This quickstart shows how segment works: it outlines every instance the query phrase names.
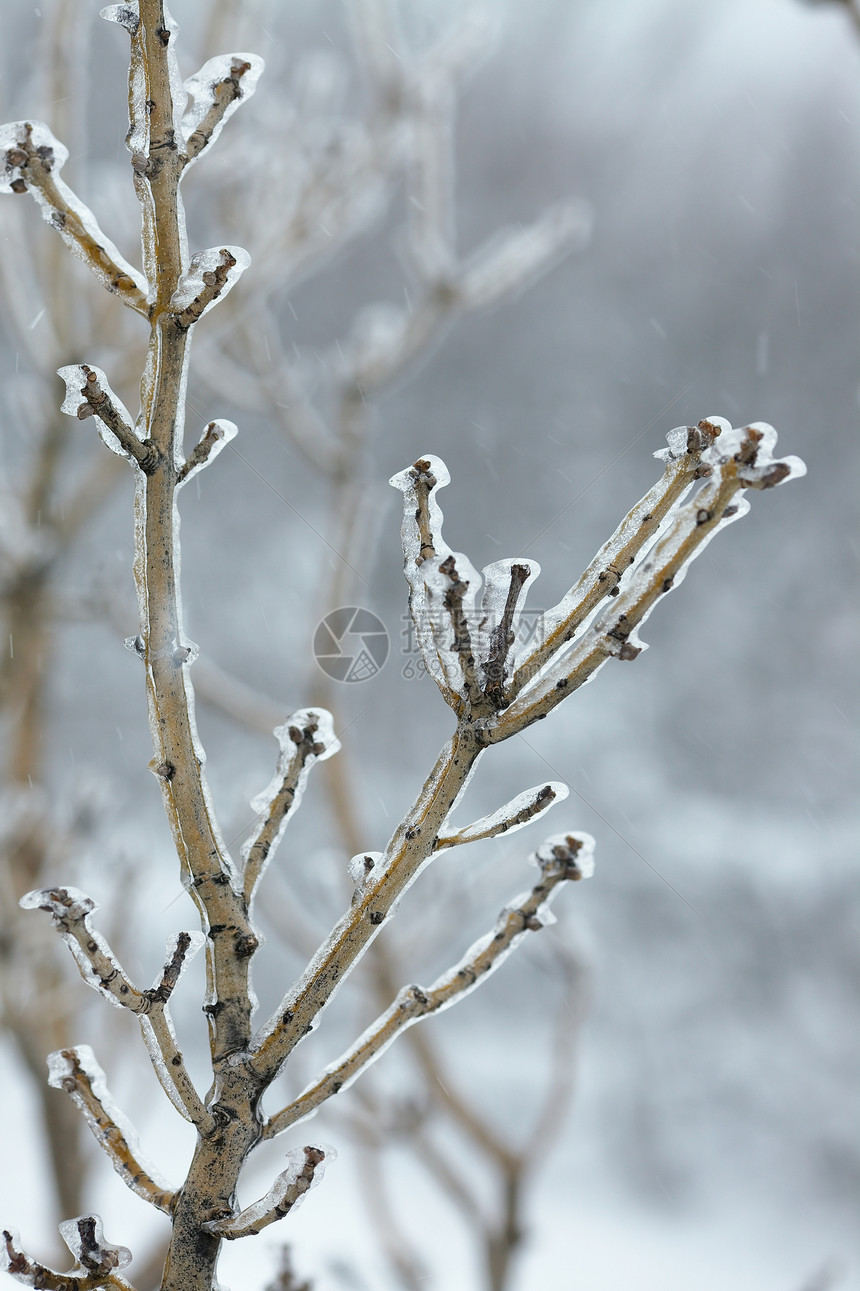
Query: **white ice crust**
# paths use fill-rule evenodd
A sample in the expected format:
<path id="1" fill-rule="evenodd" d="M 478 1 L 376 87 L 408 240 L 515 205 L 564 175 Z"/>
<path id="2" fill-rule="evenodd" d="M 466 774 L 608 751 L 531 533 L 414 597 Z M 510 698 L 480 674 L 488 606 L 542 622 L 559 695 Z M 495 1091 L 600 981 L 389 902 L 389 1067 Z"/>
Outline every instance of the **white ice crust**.
<path id="1" fill-rule="evenodd" d="M 148 290 L 145 277 L 123 257 L 115 245 L 105 235 L 92 212 L 62 180 L 60 173 L 68 158 L 68 150 L 53 134 L 47 125 L 38 121 L 19 121 L 0 126 L 0 193 L 13 192 L 12 183 L 22 178 L 26 181 L 26 168 L 12 165 L 5 160 L 10 153 L 14 154 L 28 134 L 31 146 L 51 154 L 51 177 L 61 200 L 77 218 L 85 231 L 96 244 L 102 247 L 113 263 L 145 296 Z M 83 253 L 75 240 L 64 232 L 63 224 L 55 207 L 37 186 L 27 186 L 39 206 L 44 220 L 56 228 L 77 258 L 83 258 Z M 96 270 L 98 276 L 109 286 L 106 276 Z"/>
<path id="2" fill-rule="evenodd" d="M 218 418 L 207 424 L 204 435 L 211 440 L 211 446 L 205 459 L 192 465 L 183 476 L 177 487 L 182 487 L 213 461 L 238 434 L 238 426 L 228 419 Z"/>
<path id="3" fill-rule="evenodd" d="M 58 1227 L 61 1236 L 80 1267 L 86 1268 L 85 1259 L 95 1253 L 89 1245 L 85 1246 L 80 1229 L 82 1224 L 92 1223 L 95 1248 L 101 1260 L 108 1268 L 121 1269 L 131 1263 L 132 1255 L 128 1248 L 113 1245 L 105 1241 L 102 1220 L 98 1215 L 87 1215 L 61 1222 Z"/>
<path id="4" fill-rule="evenodd" d="M 475 821 L 468 826 L 460 829 L 454 826 L 443 828 L 442 837 L 450 837 L 459 845 L 481 838 L 495 837 L 503 833 L 513 833 L 539 819 L 552 807 L 569 796 L 569 787 L 562 782 L 549 782 L 524 791 L 494 812 Z M 546 795 L 539 807 L 522 820 L 516 820 L 517 816 L 538 802 L 542 794 Z M 552 790 L 551 794 L 546 794 L 547 789 Z"/>
<path id="5" fill-rule="evenodd" d="M 540 868 L 551 866 L 558 862 L 553 849 L 558 848 L 569 850 L 571 837 L 581 844 L 575 858 L 575 864 L 582 878 L 592 877 L 594 870 L 594 854 L 596 843 L 594 836 L 584 831 L 568 831 L 550 836 L 528 857 L 529 863 Z"/>
<path id="6" fill-rule="evenodd" d="M 60 411 L 72 417 L 78 417 L 79 411 L 88 401 L 84 391 L 86 384 L 86 375 L 81 364 L 64 365 L 56 373 L 65 382 L 66 392 Z M 112 402 L 122 418 L 131 429 L 134 425 L 133 420 L 122 402 L 112 390 L 104 372 L 100 368 L 86 364 L 95 375 L 100 389 Z M 95 417 L 99 435 L 110 451 L 134 464 L 134 458 L 122 446 L 118 439 L 99 417 Z"/>
<path id="7" fill-rule="evenodd" d="M 227 106 L 213 129 L 206 147 L 207 149 L 215 142 L 224 124 L 242 103 L 248 100 L 254 93 L 265 66 L 263 58 L 249 53 L 236 53 L 212 57 L 191 77 L 184 82 L 188 103 L 182 122 L 182 137 L 185 144 L 201 123 L 214 102 L 214 89 L 218 84 L 231 76 L 231 67 L 234 61 L 246 62 L 251 65 L 238 81 L 239 93 Z M 188 165 L 192 165 L 196 157 L 189 160 Z"/>
<path id="8" fill-rule="evenodd" d="M 378 851 L 362 852 L 351 858 L 348 864 L 348 876 L 356 884 L 353 896 L 353 903 L 361 899 L 370 881 L 378 875 L 378 867 L 384 854 Z"/>
<path id="9" fill-rule="evenodd" d="M 303 771 L 296 790 L 291 811 L 284 819 L 284 823 L 298 807 L 310 767 L 316 762 L 326 760 L 340 751 L 342 746 L 334 731 L 333 719 L 329 711 L 321 708 L 308 708 L 295 711 L 284 723 L 272 730 L 280 749 L 276 770 L 267 787 L 251 800 L 250 805 L 254 812 L 260 814 L 268 812 L 281 787 L 285 775 L 296 753 L 296 746 L 290 735 L 291 727 L 302 731 L 315 724 L 314 742 L 325 746 L 320 754 L 310 753 L 305 761 Z"/>
<path id="10" fill-rule="evenodd" d="M 98 1137 L 101 1131 L 86 1099 L 76 1089 L 75 1062 L 85 1073 L 96 1099 L 107 1117 L 120 1130 L 134 1158 L 158 1187 L 168 1192 L 173 1191 L 173 1186 L 142 1154 L 136 1129 L 115 1102 L 107 1086 L 105 1075 L 90 1046 L 84 1044 L 52 1053 L 47 1058 L 49 1087 L 67 1092 Z M 133 1181 L 123 1174 L 126 1181 L 139 1195 L 146 1197 L 148 1192 L 134 1187 Z"/>
<path id="11" fill-rule="evenodd" d="M 392 477 L 389 483 L 403 493 L 404 514 L 401 534 L 405 560 L 405 575 L 410 587 L 410 609 L 427 670 L 445 696 L 465 694 L 466 679 L 461 654 L 454 647 L 453 617 L 444 602 L 455 584 L 465 585 L 461 603 L 479 684 L 484 684 L 486 670 L 496 652 L 496 633 L 502 624 L 514 566 L 520 566 L 527 572 L 515 599 L 510 626 L 514 641 L 506 650 L 501 684 L 505 684 L 514 673 L 522 647 L 517 648 L 516 637 L 526 593 L 541 569 L 534 560 L 511 558 L 490 563 L 479 574 L 465 554 L 452 551 L 442 536 L 443 515 L 435 494 L 451 480 L 443 460 L 429 453 L 420 458 L 436 481 L 427 494 L 428 527 L 435 554 L 421 555 L 421 531 L 417 517 L 419 497 L 414 465 Z M 443 566 L 453 557 L 455 574 Z"/>
<path id="12" fill-rule="evenodd" d="M 251 262 L 250 256 L 243 248 L 235 246 L 212 247 L 194 254 L 191 259 L 188 270 L 183 274 L 171 298 L 170 307 L 172 312 L 178 313 L 187 308 L 202 292 L 207 284 L 205 278 L 222 266 L 222 251 L 226 251 L 237 261 L 227 272 L 226 279 L 218 297 L 209 302 L 201 312 L 200 317 L 204 316 L 217 302 L 225 297 Z"/>
<path id="13" fill-rule="evenodd" d="M 298 1195 L 294 1196 L 289 1207 L 290 1215 L 301 1204 L 308 1193 L 320 1183 L 327 1167 L 336 1157 L 336 1151 L 331 1145 L 311 1145 L 323 1154 L 322 1160 L 316 1165 L 310 1181 L 301 1178 L 307 1162 L 305 1147 L 292 1148 L 286 1153 L 287 1167 L 276 1178 L 272 1186 L 263 1197 L 242 1210 L 233 1220 L 237 1228 L 255 1231 L 281 1217 L 278 1211 L 293 1190 L 300 1188 Z"/>

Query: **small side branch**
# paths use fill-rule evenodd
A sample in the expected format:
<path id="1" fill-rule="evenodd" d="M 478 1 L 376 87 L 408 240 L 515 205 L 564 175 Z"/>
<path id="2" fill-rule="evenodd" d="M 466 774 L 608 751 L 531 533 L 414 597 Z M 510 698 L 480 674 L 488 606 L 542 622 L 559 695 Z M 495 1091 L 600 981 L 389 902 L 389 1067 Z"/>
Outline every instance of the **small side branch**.
<path id="1" fill-rule="evenodd" d="M 271 1138 L 314 1113 L 323 1102 L 349 1085 L 409 1026 L 447 1007 L 472 990 L 502 963 L 527 932 L 538 930 L 552 920 L 548 907 L 560 883 L 589 876 L 592 872 L 594 840 L 588 834 L 568 834 L 551 837 L 531 858 L 541 868 L 541 879 L 530 892 L 522 894 L 503 910 L 493 930 L 473 945 L 459 962 L 427 989 L 414 985 L 403 988 L 389 1009 L 374 1022 L 350 1050 L 318 1079 L 306 1088 L 292 1104 L 271 1118 L 264 1130 L 264 1137 Z"/>
<path id="2" fill-rule="evenodd" d="M 255 1235 L 274 1222 L 283 1218 L 298 1204 L 314 1184 L 320 1181 L 323 1171 L 320 1167 L 333 1156 L 333 1149 L 324 1150 L 320 1147 L 309 1146 L 287 1154 L 292 1158 L 290 1166 L 278 1176 L 271 1189 L 260 1199 L 234 1216 L 204 1221 L 201 1227 L 211 1235 L 233 1240 Z"/>
<path id="3" fill-rule="evenodd" d="M 565 648 L 575 621 L 581 621 L 579 608 L 572 608 L 564 632 L 554 628 L 528 661 L 529 670 L 548 657 L 550 664 L 500 718 L 491 735 L 493 743 L 505 739 L 543 717 L 596 673 L 610 657 L 631 662 L 646 648 L 637 632 L 661 598 L 681 583 L 693 561 L 721 529 L 744 515 L 750 508 L 743 491 L 769 489 L 805 474 L 805 465 L 796 457 L 775 460 L 771 454 L 776 442 L 776 431 L 763 423 L 736 429 L 721 418 L 711 418 L 695 428 L 681 428 L 668 435 L 669 447 L 658 454 L 669 465 L 667 476 L 692 453 L 697 462 L 695 476 L 703 484 L 689 500 L 682 501 L 683 491 L 666 510 L 655 541 L 643 551 L 635 538 L 637 552 L 628 556 L 629 569 L 620 585 L 613 588 L 617 599 L 587 625 L 569 647 Z M 616 565 L 612 577 L 617 581 L 623 573 Z M 646 515 L 641 522 L 650 524 L 653 517 Z M 643 506 L 641 502 L 628 520 Z"/>
<path id="4" fill-rule="evenodd" d="M 89 917 L 98 908 L 92 899 L 75 887 L 36 890 L 21 898 L 20 905 L 26 909 L 44 909 L 52 915 L 54 925 L 70 948 L 85 982 L 116 1007 L 124 1008 L 138 1016 L 144 1040 L 159 1081 L 176 1109 L 205 1135 L 215 1125 L 193 1085 L 178 1047 L 167 1005 L 186 965 L 205 940 L 201 933 L 180 932 L 168 943 L 166 963 L 154 987 L 141 991 L 133 985 L 105 939 L 89 925 Z"/>
<path id="5" fill-rule="evenodd" d="M 532 566 L 524 563 L 513 563 L 510 569 L 508 591 L 500 621 L 492 629 L 486 661 L 483 665 L 485 692 L 497 709 L 504 704 L 506 662 L 511 648 L 515 640 L 515 616 L 525 587 L 533 574 Z"/>
<path id="6" fill-rule="evenodd" d="M 410 611 L 427 668 L 447 702 L 461 716 L 465 713 L 475 716 L 486 706 L 479 676 L 479 650 L 470 625 L 475 619 L 475 596 L 481 580 L 466 556 L 449 549 L 442 536 L 442 512 L 434 495 L 451 480 L 442 460 L 427 454 L 389 481 L 403 493 L 404 511 L 401 535 L 405 559 L 405 574 L 410 587 Z"/>
<path id="7" fill-rule="evenodd" d="M 0 127 L 0 147 L 5 165 L 5 174 L 0 174 L 0 191 L 19 193 L 31 191 L 41 209 L 43 217 L 60 235 L 63 241 L 87 265 L 102 284 L 136 312 L 146 315 L 148 307 L 145 280 L 121 255 L 100 229 L 93 215 L 59 177 L 59 173 L 68 156 L 66 148 L 56 140 L 47 126 L 38 122 L 20 122 Z"/>
<path id="8" fill-rule="evenodd" d="M 97 909 L 96 903 L 79 889 L 71 886 L 33 891 L 21 898 L 20 904 L 23 909 L 41 909 L 51 914 L 54 926 L 69 946 L 85 981 L 113 1005 L 138 1013 L 148 1012 L 153 999 L 133 986 L 104 938 L 89 926 L 90 915 Z"/>
<path id="9" fill-rule="evenodd" d="M 260 812 L 257 828 L 242 848 L 244 862 L 243 895 L 249 907 L 268 863 L 280 842 L 290 818 L 299 805 L 310 768 L 314 762 L 328 758 L 339 750 L 340 744 L 335 736 L 331 715 L 324 709 L 299 710 L 282 726 L 276 728 L 274 732 L 281 749 L 276 774 L 268 787 L 251 805 Z"/>
<path id="10" fill-rule="evenodd" d="M 165 1214 L 172 1213 L 174 1191 L 164 1180 L 156 1180 L 153 1168 L 143 1166 L 131 1144 L 135 1136 L 133 1130 L 114 1103 L 107 1088 L 104 1075 L 89 1046 L 79 1046 L 57 1052 L 49 1056 L 49 1085 L 67 1093 L 83 1115 L 96 1140 L 109 1159 L 113 1168 L 131 1190 Z"/>
<path id="11" fill-rule="evenodd" d="M 250 257 L 242 248 L 236 247 L 212 248 L 193 256 L 187 273 L 183 275 L 170 302 L 172 326 L 180 333 L 186 333 L 216 301 L 229 292 L 250 263 Z"/>
<path id="12" fill-rule="evenodd" d="M 518 667 L 506 697 L 509 702 L 536 676 L 547 662 L 573 638 L 580 627 L 604 599 L 618 596 L 620 580 L 654 538 L 670 513 L 695 481 L 708 473 L 710 469 L 702 460 L 702 453 L 712 446 L 719 432 L 719 427 L 703 420 L 697 427 L 686 428 L 683 446 L 678 445 L 678 452 L 667 452 L 664 476 L 633 508 L 560 603 L 545 615 L 541 639 Z"/>
<path id="13" fill-rule="evenodd" d="M 263 69 L 263 60 L 254 55 L 237 54 L 213 58 L 206 63 L 195 76 L 184 84 L 193 105 L 182 122 L 185 142 L 186 166 L 194 161 L 215 139 L 226 121 L 241 101 L 246 100 L 253 94 L 258 79 Z"/>
<path id="14" fill-rule="evenodd" d="M 200 439 L 178 472 L 177 486 L 184 484 L 191 477 L 208 465 L 238 433 L 236 425 L 224 419 L 216 419 L 208 423 Z"/>
<path id="15" fill-rule="evenodd" d="M 86 364 L 75 364 L 58 368 L 58 374 L 66 384 L 66 396 L 60 411 L 82 420 L 96 415 L 108 433 L 102 432 L 102 439 L 112 451 L 134 460 L 145 473 L 150 473 L 157 463 L 158 454 L 153 444 L 138 438 L 128 413 L 111 389 L 103 372 Z"/>
<path id="16" fill-rule="evenodd" d="M 90 897 L 74 886 L 33 891 L 21 898 L 20 904 L 23 909 L 42 909 L 51 914 L 54 926 L 69 946 L 85 981 L 112 1004 L 138 1014 L 150 1012 L 154 1004 L 166 1004 L 178 980 L 189 950 L 200 945 L 200 935 L 181 934 L 164 970 L 158 987 L 148 991 L 140 991 L 131 983 L 105 939 L 89 925 L 90 916 L 98 907 Z"/>
<path id="17" fill-rule="evenodd" d="M 98 1216 L 90 1215 L 64 1222 L 59 1230 L 76 1260 L 76 1268 L 63 1275 L 30 1258 L 21 1247 L 18 1235 L 14 1230 L 2 1230 L 3 1247 L 0 1264 L 10 1275 L 23 1284 L 46 1291 L 94 1291 L 98 1288 L 112 1287 L 120 1291 L 134 1291 L 130 1283 L 116 1271 L 130 1264 L 131 1254 L 126 1247 L 113 1247 L 104 1241 L 102 1223 Z"/>
<path id="18" fill-rule="evenodd" d="M 433 844 L 485 746 L 481 733 L 462 723 L 441 751 L 421 791 L 394 832 L 379 864 L 374 866 L 365 887 L 323 941 L 310 963 L 251 1041 L 250 1067 L 265 1085 L 270 1082 L 302 1038 L 313 1028 L 314 1021 L 351 969 L 383 927 L 393 906 L 432 857 Z"/>
<path id="19" fill-rule="evenodd" d="M 526 790 L 496 812 L 482 818 L 463 828 L 447 834 L 441 834 L 434 845 L 437 851 L 493 837 L 519 829 L 539 817 L 556 802 L 568 798 L 568 787 L 560 782 L 553 782 L 542 787 Z"/>
<path id="20" fill-rule="evenodd" d="M 448 582 L 443 597 L 443 604 L 453 632 L 453 639 L 450 648 L 458 658 L 462 674 L 462 694 L 470 708 L 480 706 L 482 694 L 471 637 L 466 609 L 471 579 L 461 575 L 457 568 L 457 557 L 452 552 L 439 565 L 439 572 Z M 444 624 L 437 629 L 444 634 L 447 630 Z"/>

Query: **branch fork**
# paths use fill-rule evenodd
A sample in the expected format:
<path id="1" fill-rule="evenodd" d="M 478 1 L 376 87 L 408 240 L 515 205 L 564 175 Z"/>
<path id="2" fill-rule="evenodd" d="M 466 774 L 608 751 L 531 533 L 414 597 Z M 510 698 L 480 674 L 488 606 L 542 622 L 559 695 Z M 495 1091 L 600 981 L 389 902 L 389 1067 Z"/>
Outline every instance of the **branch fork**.
<path id="1" fill-rule="evenodd" d="M 539 571 L 532 562 L 502 561 L 481 571 L 485 585 L 477 631 L 470 631 L 467 610 L 474 610 L 480 580 L 465 557 L 451 552 L 442 536 L 442 516 L 435 495 L 451 478 L 440 459 L 427 455 L 390 480 L 404 495 L 403 544 L 412 618 L 428 672 L 460 718 L 477 724 L 492 744 L 508 737 L 543 717 L 612 658 L 634 660 L 645 647 L 637 632 L 659 598 L 681 582 L 690 563 L 717 531 L 746 513 L 745 489 L 769 489 L 805 473 L 799 458 L 773 459 L 777 432 L 763 423 L 736 430 L 724 419 L 713 417 L 669 433 L 668 447 L 655 455 L 664 462 L 664 477 L 632 510 L 562 601 L 543 616 L 538 638 L 525 649 L 516 650 L 516 633 L 527 586 Z"/>

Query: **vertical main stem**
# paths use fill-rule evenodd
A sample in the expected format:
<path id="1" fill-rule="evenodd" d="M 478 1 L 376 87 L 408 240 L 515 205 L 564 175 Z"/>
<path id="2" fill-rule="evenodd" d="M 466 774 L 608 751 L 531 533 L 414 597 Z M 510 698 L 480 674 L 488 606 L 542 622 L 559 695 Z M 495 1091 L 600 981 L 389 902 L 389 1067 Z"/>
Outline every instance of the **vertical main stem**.
<path id="1" fill-rule="evenodd" d="M 136 497 L 136 578 L 146 672 L 148 706 L 155 756 L 151 767 L 158 777 L 183 876 L 198 909 L 207 941 L 207 1012 L 214 1080 L 207 1102 L 215 1121 L 215 1131 L 198 1141 L 186 1182 L 178 1194 L 162 1285 L 166 1291 L 212 1291 L 221 1239 L 206 1232 L 204 1223 L 234 1210 L 236 1184 L 244 1160 L 260 1136 L 259 1098 L 263 1087 L 241 1059 L 250 1038 L 251 1001 L 248 969 L 257 944 L 233 866 L 219 833 L 203 769 L 204 755 L 195 727 L 187 645 L 183 638 L 179 570 L 179 525 L 176 504 L 177 464 L 181 459 L 184 424 L 185 378 L 191 327 L 179 323 L 170 305 L 185 268 L 185 233 L 179 186 L 185 159 L 178 148 L 171 77 L 173 33 L 165 22 L 163 0 L 141 0 L 132 61 L 143 65 L 146 93 L 145 119 L 136 123 L 146 131 L 147 155 L 135 159 L 136 186 L 142 204 L 145 266 L 152 290 L 150 347 L 142 387 L 142 432 L 153 448 L 152 461 L 139 473 Z"/>
<path id="2" fill-rule="evenodd" d="M 170 71 L 172 34 L 165 22 L 163 0 L 140 0 L 140 26 L 134 37 L 146 73 L 148 150 L 144 166 L 137 166 L 138 188 L 144 207 L 144 227 L 152 232 L 145 248 L 155 295 L 151 308 L 151 335 L 142 403 L 144 436 L 154 448 L 154 463 L 139 479 L 136 501 L 136 575 L 146 669 L 148 704 L 155 755 L 153 769 L 158 776 L 183 875 L 200 912 L 207 938 L 207 998 L 212 1056 L 215 1063 L 245 1047 L 250 1034 L 249 962 L 257 945 L 241 895 L 233 888 L 233 867 L 219 834 L 203 770 L 204 755 L 195 729 L 187 646 L 182 638 L 178 519 L 175 496 L 184 425 L 185 376 L 191 328 L 178 325 L 169 305 L 184 272 L 185 236 L 179 186 L 184 161 L 176 140 Z"/>

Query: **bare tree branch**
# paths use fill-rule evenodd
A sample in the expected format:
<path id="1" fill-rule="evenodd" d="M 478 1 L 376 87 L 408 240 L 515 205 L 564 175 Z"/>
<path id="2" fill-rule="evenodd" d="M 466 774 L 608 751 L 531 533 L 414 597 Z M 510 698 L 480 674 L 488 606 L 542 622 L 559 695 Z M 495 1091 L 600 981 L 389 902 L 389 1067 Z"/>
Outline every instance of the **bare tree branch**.
<path id="1" fill-rule="evenodd" d="M 2 127 L 0 147 L 4 154 L 5 176 L 0 178 L 0 191 L 32 192 L 40 207 L 44 218 L 78 257 L 84 261 L 102 284 L 138 313 L 147 313 L 147 290 L 145 280 L 121 255 L 100 229 L 93 215 L 58 176 L 68 156 L 66 148 L 54 138 L 48 127 L 39 122 L 20 122 Z"/>
<path id="2" fill-rule="evenodd" d="M 175 1192 L 165 1181 L 157 1178 L 152 1167 L 142 1165 L 136 1146 L 136 1134 L 114 1103 L 107 1089 L 104 1074 L 88 1045 L 76 1047 L 49 1055 L 49 1085 L 67 1093 L 84 1117 L 97 1142 L 108 1157 L 114 1169 L 133 1192 L 166 1214 L 172 1213 Z"/>
<path id="3" fill-rule="evenodd" d="M 272 1187 L 260 1200 L 233 1216 L 206 1221 L 202 1226 L 206 1231 L 229 1240 L 255 1235 L 274 1222 L 286 1216 L 322 1176 L 321 1165 L 333 1156 L 332 1148 L 326 1151 L 318 1147 L 304 1147 L 289 1154 L 292 1158 L 290 1166 L 279 1175 Z"/>
<path id="4" fill-rule="evenodd" d="M 484 978 L 497 968 L 527 932 L 538 930 L 548 921 L 548 906 L 558 885 L 566 880 L 579 879 L 591 873 L 594 841 L 588 834 L 568 835 L 552 838 L 534 855 L 542 871 L 540 882 L 504 909 L 492 932 L 474 944 L 460 961 L 428 989 L 415 985 L 404 987 L 390 1008 L 370 1026 L 349 1051 L 312 1084 L 288 1107 L 271 1118 L 265 1130 L 266 1138 L 273 1137 L 315 1112 L 325 1100 L 345 1088 L 383 1052 L 404 1029 L 450 1005 L 459 997 L 469 992 Z"/>

